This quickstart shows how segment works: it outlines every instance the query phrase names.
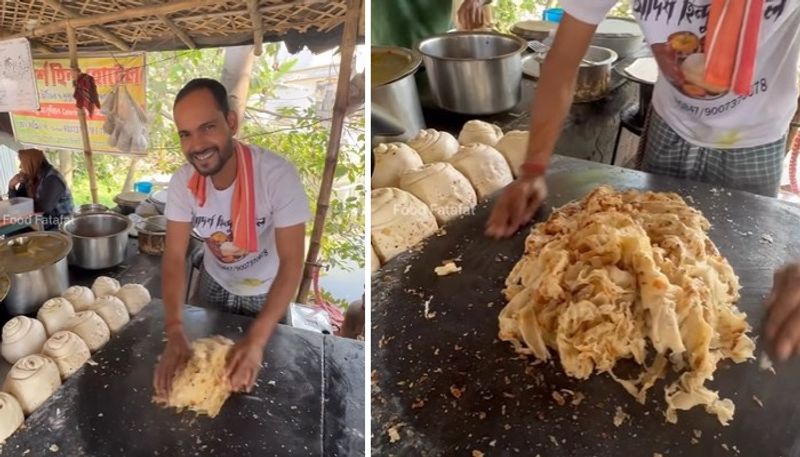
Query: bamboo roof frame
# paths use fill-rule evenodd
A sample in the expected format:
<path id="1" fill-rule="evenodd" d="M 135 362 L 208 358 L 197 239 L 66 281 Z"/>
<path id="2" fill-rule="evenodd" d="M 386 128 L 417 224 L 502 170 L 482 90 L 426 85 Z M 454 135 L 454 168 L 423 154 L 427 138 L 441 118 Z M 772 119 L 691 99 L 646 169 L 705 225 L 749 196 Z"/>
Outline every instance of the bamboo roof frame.
<path id="1" fill-rule="evenodd" d="M 286 41 L 290 51 L 297 51 L 305 45 L 315 52 L 330 49 L 339 44 L 347 9 L 347 0 L 0 0 L 0 40 L 21 37 L 31 39 L 35 55 L 68 53 L 67 27 L 75 28 L 78 52 L 115 51 L 149 51 L 190 49 L 248 44 L 254 44 L 257 52 L 261 50 L 261 44 L 267 42 Z M 363 37 L 364 13 L 362 5 L 360 15 L 359 36 Z"/>

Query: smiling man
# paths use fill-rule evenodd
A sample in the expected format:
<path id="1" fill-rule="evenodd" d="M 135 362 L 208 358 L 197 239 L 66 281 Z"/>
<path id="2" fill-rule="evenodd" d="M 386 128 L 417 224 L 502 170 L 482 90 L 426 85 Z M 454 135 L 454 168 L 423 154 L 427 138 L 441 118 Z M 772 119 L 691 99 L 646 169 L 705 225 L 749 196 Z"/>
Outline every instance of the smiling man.
<path id="1" fill-rule="evenodd" d="M 165 214 L 168 220 L 165 251 L 162 262 L 162 283 L 167 344 L 156 368 L 154 384 L 158 396 L 167 395 L 173 378 L 190 357 L 189 344 L 182 325 L 182 304 L 186 281 L 185 272 L 186 254 L 192 230 L 196 230 L 205 241 L 203 263 L 193 304 L 224 311 L 256 317 L 246 334 L 232 349 L 228 364 L 231 386 L 236 391 L 251 390 L 261 366 L 263 350 L 277 324 L 283 317 L 301 279 L 304 251 L 305 224 L 310 216 L 307 196 L 294 166 L 277 154 L 234 140 L 239 125 L 236 113 L 229 109 L 227 91 L 218 81 L 203 78 L 189 81 L 176 96 L 173 112 L 183 152 L 188 162 L 172 177 Z"/>

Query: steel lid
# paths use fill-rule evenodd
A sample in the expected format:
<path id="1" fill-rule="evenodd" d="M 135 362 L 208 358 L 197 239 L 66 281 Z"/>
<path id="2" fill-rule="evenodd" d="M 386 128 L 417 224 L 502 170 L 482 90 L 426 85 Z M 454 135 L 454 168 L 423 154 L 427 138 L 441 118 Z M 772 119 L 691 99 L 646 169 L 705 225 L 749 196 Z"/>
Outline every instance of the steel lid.
<path id="1" fill-rule="evenodd" d="M 415 72 L 421 63 L 421 56 L 409 49 L 400 47 L 380 46 L 373 46 L 371 49 L 371 86 L 376 87 L 388 84 L 398 80 Z"/>
<path id="2" fill-rule="evenodd" d="M 643 37 L 644 35 L 642 29 L 636 21 L 632 19 L 620 17 L 608 17 L 599 24 L 595 33 L 596 36 L 611 37 Z"/>
<path id="3" fill-rule="evenodd" d="M 138 205 L 147 199 L 148 195 L 144 193 L 138 192 L 123 192 L 114 197 L 114 201 L 119 204 L 126 204 L 132 206 Z"/>
<path id="4" fill-rule="evenodd" d="M 66 257 L 72 247 L 72 242 L 70 238 L 58 232 L 32 232 L 11 237 L 0 241 L 0 256 L 4 261 L 6 272 L 10 274 L 23 273 L 37 270 L 43 267 L 51 265 Z"/>
<path id="5" fill-rule="evenodd" d="M 0 272 L 0 303 L 4 300 L 10 289 L 10 279 L 8 275 L 4 272 Z"/>

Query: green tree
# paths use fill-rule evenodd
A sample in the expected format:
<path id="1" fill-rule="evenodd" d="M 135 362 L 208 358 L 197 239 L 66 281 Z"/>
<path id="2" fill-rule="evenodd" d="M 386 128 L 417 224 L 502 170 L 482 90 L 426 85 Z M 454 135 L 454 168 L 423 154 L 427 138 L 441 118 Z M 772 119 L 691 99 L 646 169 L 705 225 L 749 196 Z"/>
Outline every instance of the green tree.
<path id="1" fill-rule="evenodd" d="M 558 7 L 558 1 L 554 0 L 496 0 L 493 2 L 494 8 L 494 15 L 495 21 L 499 30 L 506 32 L 510 31 L 514 24 L 522 20 L 537 19 L 541 19 L 543 11 L 548 8 L 554 7 Z M 631 17 L 631 0 L 619 0 L 611 11 L 610 16 Z"/>

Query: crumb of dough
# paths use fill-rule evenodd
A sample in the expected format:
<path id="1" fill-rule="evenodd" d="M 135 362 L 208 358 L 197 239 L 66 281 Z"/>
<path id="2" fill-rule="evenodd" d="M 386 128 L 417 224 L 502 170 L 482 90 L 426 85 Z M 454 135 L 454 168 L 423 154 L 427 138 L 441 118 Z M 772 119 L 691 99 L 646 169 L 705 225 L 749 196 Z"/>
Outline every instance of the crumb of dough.
<path id="1" fill-rule="evenodd" d="M 700 439 L 702 435 L 702 431 L 697 429 L 693 429 L 693 434 L 696 438 Z"/>
<path id="2" fill-rule="evenodd" d="M 484 457 L 484 453 L 478 450 L 472 450 L 472 457 Z"/>
<path id="3" fill-rule="evenodd" d="M 392 427 L 390 427 L 387 431 L 389 437 L 390 443 L 394 443 L 400 440 L 401 438 L 396 425 Z"/>
<path id="4" fill-rule="evenodd" d="M 626 420 L 630 418 L 630 416 L 622 410 L 622 408 L 618 406 L 615 413 L 613 420 L 614 426 L 619 427 Z"/>
<path id="5" fill-rule="evenodd" d="M 557 391 L 552 391 L 552 396 L 556 402 L 559 406 L 564 406 L 566 402 L 565 398 L 564 397 L 561 393 Z"/>
<path id="6" fill-rule="evenodd" d="M 450 387 L 450 391 L 453 397 L 457 398 L 455 399 L 460 399 L 463 393 L 466 389 L 465 387 L 459 388 L 458 388 L 454 385 Z"/>
<path id="7" fill-rule="evenodd" d="M 759 369 L 762 371 L 771 371 L 774 375 L 775 372 L 771 358 L 765 353 L 762 353 L 759 357 Z"/>
<path id="8" fill-rule="evenodd" d="M 452 261 L 445 261 L 442 265 L 435 268 L 435 273 L 439 276 L 444 276 L 460 272 L 462 268 L 458 266 Z"/>
<path id="9" fill-rule="evenodd" d="M 585 397 L 583 393 L 581 392 L 576 392 L 571 403 L 574 406 L 578 406 L 583 401 Z"/>
<path id="10" fill-rule="evenodd" d="M 752 398 L 753 399 L 755 403 L 759 405 L 759 407 L 763 408 L 764 406 L 762 401 L 755 395 L 753 395 Z"/>
<path id="11" fill-rule="evenodd" d="M 54 453 L 55 453 L 59 451 L 59 446 L 55 445 L 57 444 L 52 444 L 49 448 L 50 451 Z"/>

